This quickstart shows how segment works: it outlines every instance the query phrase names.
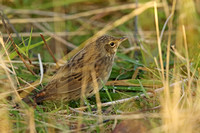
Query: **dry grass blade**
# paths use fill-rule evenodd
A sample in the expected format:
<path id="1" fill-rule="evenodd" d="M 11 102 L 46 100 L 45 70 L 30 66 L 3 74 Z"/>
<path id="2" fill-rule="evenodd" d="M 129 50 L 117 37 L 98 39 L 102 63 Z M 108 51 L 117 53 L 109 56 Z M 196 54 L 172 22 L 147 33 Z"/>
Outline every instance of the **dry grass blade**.
<path id="1" fill-rule="evenodd" d="M 93 84 L 93 86 L 95 94 L 97 106 L 97 110 L 99 117 L 98 121 L 99 120 L 98 122 L 101 123 L 103 122 L 102 115 L 102 110 L 101 103 L 102 105 L 100 98 L 98 86 L 96 74 L 95 70 L 94 69 L 91 73 Z"/>
<path id="2" fill-rule="evenodd" d="M 126 79 L 128 80 L 123 80 L 109 81 L 106 83 L 106 85 L 111 86 L 140 86 L 140 85 L 137 80 L 131 79 Z M 164 85 L 162 83 L 158 81 L 154 81 L 154 82 L 142 80 L 142 83 L 144 87 L 149 87 L 156 88 L 161 87 Z"/>
<path id="3" fill-rule="evenodd" d="M 24 98 L 28 95 L 31 94 L 29 93 L 35 89 L 37 89 L 36 86 L 40 85 L 40 81 L 38 80 L 34 81 L 36 82 L 30 83 L 32 84 L 26 83 L 30 86 L 26 87 L 25 87 L 17 91 L 21 91 L 22 90 L 21 94 L 20 92 L 20 97 Z"/>
<path id="4" fill-rule="evenodd" d="M 40 82 L 39 82 L 41 85 L 43 78 L 44 72 L 41 58 L 40 54 L 38 54 L 38 58 L 40 67 L 40 73 L 41 77 L 40 78 Z"/>
<path id="5" fill-rule="evenodd" d="M 85 35 L 89 32 L 85 31 L 80 31 L 68 32 L 64 31 L 66 32 L 50 32 L 54 35 L 59 36 L 76 36 Z M 49 32 L 33 32 L 32 35 L 32 37 L 39 37 L 40 35 L 41 34 L 45 36 L 49 36 Z M 25 37 L 30 37 L 30 33 L 24 32 L 20 32 L 19 35 Z M 12 35 L 13 39 L 15 37 L 17 37 L 17 35 L 18 34 L 14 33 Z M 8 34 L 4 34 L 1 36 L 5 37 L 9 37 L 9 35 Z"/>
<path id="6" fill-rule="evenodd" d="M 73 44 L 69 42 L 68 42 L 62 38 L 57 35 L 55 35 L 51 32 L 49 31 L 40 24 L 35 22 L 35 23 L 32 24 L 34 25 L 38 28 L 42 30 L 44 32 L 45 32 L 50 36 L 51 36 L 58 41 L 64 44 L 70 48 L 73 49 L 77 47 Z"/>
<path id="7" fill-rule="evenodd" d="M 130 114 L 114 115 L 102 115 L 103 120 L 114 120 L 114 119 L 118 120 L 122 120 L 137 119 L 142 119 L 147 117 L 152 118 L 159 118 L 160 116 L 159 114 L 155 113 L 150 113 L 146 114 L 142 113 L 130 113 Z M 71 108 L 69 108 L 75 112 L 80 113 L 78 114 L 86 115 L 92 117 L 98 118 L 100 116 L 98 115 L 97 115 L 86 112 L 81 111 L 81 110 Z M 66 113 L 66 110 L 62 110 L 57 113 L 63 114 Z"/>
<path id="8" fill-rule="evenodd" d="M 188 50 L 187 41 L 185 27 L 184 25 L 182 26 L 183 36 L 185 48 L 185 52 L 187 65 L 186 64 L 187 68 L 187 75 L 189 80 L 188 85 L 188 89 L 191 90 L 191 83 L 192 81 L 190 73 L 191 72 L 190 69 L 190 63 Z"/>
<path id="9" fill-rule="evenodd" d="M 3 64 L 0 67 L 0 74 L 1 76 L 5 75 L 6 78 L 5 79 L 1 79 L 0 82 L 0 95 L 1 93 L 0 101 L 0 122 L 1 120 L 0 128 L 0 132 L 5 133 L 9 131 L 11 131 L 12 126 L 11 122 L 12 123 L 9 118 L 9 114 L 8 107 L 6 103 L 7 103 L 7 99 L 6 99 L 10 94 L 10 92 L 11 88 L 15 90 L 16 90 L 13 82 L 9 73 L 6 68 L 6 64 L 3 61 L 3 59 L 1 53 L 0 54 L 0 64 Z M 6 95 L 4 92 L 8 92 L 7 93 Z M 3 93 L 4 93 L 5 94 L 1 94 Z M 12 83 L 9 83 L 10 82 Z"/>
<path id="10" fill-rule="evenodd" d="M 53 59 L 56 64 L 57 67 L 59 67 L 59 64 L 58 66 L 57 61 L 54 55 L 53 54 L 53 53 L 49 47 L 43 35 L 41 33 L 40 35 L 42 39 L 43 39 L 44 43 L 46 46 L 49 52 Z"/>
<path id="11" fill-rule="evenodd" d="M 1 60 L 1 65 L 6 73 L 7 76 L 11 84 L 11 88 L 12 87 L 14 92 L 16 95 L 17 100 L 20 101 L 21 98 L 20 97 L 15 86 L 13 81 L 7 69 L 6 68 L 6 64 L 4 62 L 2 56 L 0 60 Z M 14 74 L 15 74 L 15 78 L 19 86 L 20 86 L 18 79 L 16 75 L 16 73 L 12 64 L 10 61 L 10 60 L 7 50 L 5 48 L 5 44 L 4 44 L 2 36 L 0 36 L 0 42 L 2 45 L 8 58 L 9 62 L 10 63 Z M 8 93 L 12 93 L 10 92 L 9 91 L 6 95 L 5 93 L 6 96 Z M 4 96 L 4 94 L 4 93 L 3 91 L 1 94 L 3 93 Z"/>
<path id="12" fill-rule="evenodd" d="M 121 10 L 133 9 L 137 6 L 136 5 L 135 3 L 131 4 L 127 4 L 110 7 L 106 7 L 106 8 L 92 10 L 83 12 L 70 15 L 67 15 L 59 13 L 43 11 L 35 10 L 24 10 L 17 9 L 19 10 L 9 9 L 6 11 L 4 12 L 10 13 L 10 12 L 14 13 L 25 14 L 35 14 L 37 15 L 52 16 L 57 18 L 35 18 L 17 19 L 10 19 L 10 23 L 24 23 L 45 22 L 61 21 L 66 20 L 77 19 L 81 17 L 85 17 L 97 14 L 111 12 Z M 139 4 L 138 7 L 144 6 L 143 5 L 143 4 Z M 1 21 L 0 23 L 1 25 Z"/>
<path id="13" fill-rule="evenodd" d="M 28 131 L 31 133 L 36 133 L 35 122 L 34 116 L 34 112 L 33 108 L 30 108 L 25 111 L 25 112 L 28 117 L 27 116 L 28 120 Z"/>
<path id="14" fill-rule="evenodd" d="M 161 39 L 159 35 L 160 35 L 159 32 L 159 26 L 158 17 L 157 8 L 157 4 L 158 3 L 154 2 L 154 6 L 155 20 L 156 28 L 157 38 L 158 48 L 159 54 L 160 64 L 161 70 L 162 74 L 161 72 L 162 77 L 163 85 L 165 80 L 164 74 L 164 70 L 163 61 L 162 54 L 161 43 Z"/>

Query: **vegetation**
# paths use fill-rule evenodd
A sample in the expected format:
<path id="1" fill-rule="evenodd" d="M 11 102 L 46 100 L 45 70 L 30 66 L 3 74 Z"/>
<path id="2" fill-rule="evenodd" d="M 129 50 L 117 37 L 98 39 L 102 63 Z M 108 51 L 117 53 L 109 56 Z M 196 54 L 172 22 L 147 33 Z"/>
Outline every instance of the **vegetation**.
<path id="1" fill-rule="evenodd" d="M 112 132 L 116 133 L 124 129 L 128 132 L 134 131 L 145 132 L 187 133 L 200 132 L 199 116 L 200 108 L 200 81 L 199 79 L 200 67 L 199 63 L 200 59 L 200 29 L 199 25 L 200 7 L 200 1 L 186 0 L 143 0 L 139 1 L 125 0 L 61 0 L 57 1 L 37 0 L 32 1 L 26 0 L 2 0 L 0 6 L 1 10 L 0 33 L 0 120 L 0 132 L 51 132 Z M 109 80 L 99 92 L 101 100 L 101 112 L 98 111 L 95 95 L 86 99 L 83 105 L 80 104 L 80 100 L 68 102 L 62 101 L 57 102 L 53 101 L 46 102 L 35 107 L 30 107 L 20 100 L 33 90 L 42 89 L 48 82 L 60 66 L 64 64 L 88 42 L 97 37 L 106 34 L 117 36 L 125 36 L 129 39 L 119 47 L 111 75 Z"/>

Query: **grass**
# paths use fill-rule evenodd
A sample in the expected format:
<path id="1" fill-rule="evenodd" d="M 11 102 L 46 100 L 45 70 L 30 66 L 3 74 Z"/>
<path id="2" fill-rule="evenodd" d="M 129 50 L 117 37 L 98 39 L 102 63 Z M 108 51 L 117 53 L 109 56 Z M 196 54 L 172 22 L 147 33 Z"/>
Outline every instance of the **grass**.
<path id="1" fill-rule="evenodd" d="M 3 11 L 7 17 L 6 23 L 10 22 L 9 27 L 5 29 L 0 21 L 0 41 L 1 45 L 0 50 L 0 96 L 0 120 L 2 124 L 0 126 L 0 132 L 105 132 L 118 131 L 125 129 L 131 131 L 167 133 L 175 132 L 179 133 L 200 132 L 199 117 L 200 106 L 199 101 L 199 71 L 199 55 L 199 16 L 200 14 L 198 1 L 186 0 L 182 0 L 185 2 L 163 0 L 161 3 L 145 0 L 136 7 L 136 4 L 129 0 L 125 1 L 110 0 L 106 1 L 94 0 L 96 1 L 83 0 L 69 1 L 61 0 L 48 2 L 44 0 L 37 0 L 32 3 L 29 1 L 2 1 Z M 82 48 L 90 41 L 104 34 L 108 34 L 116 36 L 127 36 L 128 40 L 119 47 L 118 51 L 110 78 L 98 94 L 85 99 L 85 104 L 79 100 L 67 102 L 63 101 L 55 102 L 50 101 L 38 106 L 35 108 L 28 106 L 21 102 L 20 97 L 24 97 L 34 89 L 42 89 L 48 82 L 57 70 L 59 66 L 63 64 Z M 138 33 L 135 33 L 134 17 L 138 16 Z M 8 40 L 8 35 L 7 31 L 11 32 L 16 48 L 16 50 L 10 37 Z M 58 61 L 55 63 L 48 49 L 51 49 L 53 54 Z M 48 44 L 45 45 L 40 35 L 41 32 Z M 19 108 L 14 108 L 16 102 L 19 104 Z M 136 44 L 136 39 L 139 40 L 139 45 Z M 137 39 L 133 36 L 137 34 Z"/>

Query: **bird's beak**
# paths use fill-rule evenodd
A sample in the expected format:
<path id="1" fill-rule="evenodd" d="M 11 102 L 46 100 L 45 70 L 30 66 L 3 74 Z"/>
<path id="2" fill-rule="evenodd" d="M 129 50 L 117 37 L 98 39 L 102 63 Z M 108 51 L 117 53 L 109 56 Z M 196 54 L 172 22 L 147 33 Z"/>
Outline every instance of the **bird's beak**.
<path id="1" fill-rule="evenodd" d="M 126 38 L 128 37 L 122 37 L 119 39 L 120 43 L 128 39 Z"/>

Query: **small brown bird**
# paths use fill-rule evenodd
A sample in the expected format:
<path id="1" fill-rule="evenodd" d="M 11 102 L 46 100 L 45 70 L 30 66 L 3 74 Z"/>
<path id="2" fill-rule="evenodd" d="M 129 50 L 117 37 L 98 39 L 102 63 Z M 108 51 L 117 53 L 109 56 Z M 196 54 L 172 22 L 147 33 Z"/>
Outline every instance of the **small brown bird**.
<path id="1" fill-rule="evenodd" d="M 61 67 L 49 83 L 39 92 L 31 96 L 28 96 L 22 100 L 28 104 L 32 104 L 33 102 L 38 103 L 49 100 L 63 100 L 68 101 L 77 99 L 83 96 L 87 97 L 92 95 L 97 92 L 94 90 L 95 86 L 98 90 L 102 88 L 103 84 L 105 84 L 109 78 L 117 49 L 121 42 L 127 39 L 125 37 L 119 38 L 114 37 L 107 35 L 105 35 L 100 37 L 95 41 L 87 45 L 80 51 L 69 60 L 65 65 Z"/>

